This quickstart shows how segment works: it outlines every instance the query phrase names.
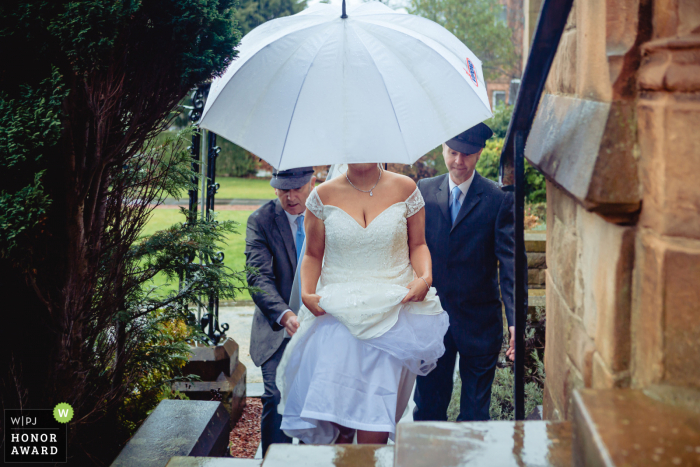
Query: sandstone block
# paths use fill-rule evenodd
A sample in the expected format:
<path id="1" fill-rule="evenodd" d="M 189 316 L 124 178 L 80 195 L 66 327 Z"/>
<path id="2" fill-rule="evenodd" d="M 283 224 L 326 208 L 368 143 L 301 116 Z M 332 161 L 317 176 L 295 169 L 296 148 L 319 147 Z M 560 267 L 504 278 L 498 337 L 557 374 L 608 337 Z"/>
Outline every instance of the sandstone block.
<path id="1" fill-rule="evenodd" d="M 663 314 L 665 319 L 664 328 L 664 358 L 665 374 L 664 379 L 667 383 L 689 387 L 700 388 L 700 325 L 698 321 L 700 314 L 700 242 L 694 242 L 690 245 L 669 243 L 664 254 L 663 274 L 664 293 Z"/>
<path id="2" fill-rule="evenodd" d="M 615 371 L 621 371 L 628 368 L 630 359 L 630 326 L 632 274 L 634 263 L 635 228 L 624 227 L 613 224 L 598 216 L 582 209 L 579 214 L 578 233 L 580 249 L 578 289 L 581 297 L 577 302 L 582 303 L 581 312 L 582 319 L 589 336 L 595 339 L 597 349 L 608 365 Z"/>
<path id="3" fill-rule="evenodd" d="M 565 406 L 566 414 L 565 419 L 569 421 L 573 419 L 574 413 L 574 406 L 573 401 L 574 393 L 578 390 L 584 389 L 585 385 L 583 381 L 583 376 L 572 363 L 571 369 L 568 374 L 566 392 L 566 408 Z"/>
<path id="4" fill-rule="evenodd" d="M 607 34 L 607 0 L 602 0 L 576 1 L 573 6 L 576 10 L 577 36 L 576 70 L 578 75 L 576 89 L 576 95 L 582 98 L 605 102 L 610 102 L 613 96 L 608 67 L 606 42 Z"/>
<path id="5" fill-rule="evenodd" d="M 568 397 L 567 390 L 567 385 L 570 369 L 567 354 L 567 338 L 571 324 L 575 316 L 570 310 L 556 287 L 552 282 L 548 272 L 546 303 L 547 315 L 546 342 L 544 362 L 547 376 L 545 385 L 552 402 L 551 406 L 546 407 L 545 417 L 549 418 L 556 410 L 562 415 L 566 414 L 567 401 Z"/>
<path id="6" fill-rule="evenodd" d="M 614 373 L 611 370 L 606 364 L 600 354 L 597 352 L 593 355 L 592 364 L 593 368 L 592 387 L 598 389 L 603 389 L 624 388 L 629 386 L 630 380 L 629 371 L 625 371 Z"/>
<path id="7" fill-rule="evenodd" d="M 546 279 L 545 276 L 545 269 L 528 269 L 528 286 L 537 287 L 535 288 L 544 287 Z"/>
<path id="8" fill-rule="evenodd" d="M 635 220 L 641 201 L 636 157 L 633 150 L 636 142 L 634 105 L 630 102 L 622 101 L 607 103 L 562 96 L 547 95 L 543 99 L 525 148 L 525 157 L 551 181 L 567 192 L 588 210 L 596 212 L 618 223 L 628 223 Z"/>
<path id="9" fill-rule="evenodd" d="M 192 347 L 190 351 L 191 355 L 190 359 L 183 369 L 183 374 L 194 374 L 199 376 L 205 381 L 215 381 L 222 371 L 226 376 L 231 376 L 235 371 L 238 363 L 239 347 L 237 343 L 232 339 L 228 338 L 223 343 L 216 346 L 206 346 L 200 345 Z"/>
<path id="10" fill-rule="evenodd" d="M 553 220 L 548 223 L 548 248 L 547 255 L 548 273 L 553 283 L 557 285 L 565 301 L 573 311 L 575 304 L 574 294 L 575 292 L 575 275 L 576 277 L 578 239 L 576 236 L 574 226 L 568 226 L 562 223 L 556 216 Z"/>
<path id="11" fill-rule="evenodd" d="M 638 387 L 660 382 L 663 374 L 663 294 L 662 268 L 664 251 L 663 244 L 650 231 L 642 231 L 637 240 L 635 267 L 634 299 L 632 319 L 632 333 L 634 345 L 634 351 L 633 358 L 635 362 L 633 378 Z"/>
<path id="12" fill-rule="evenodd" d="M 546 269 L 546 253 L 540 253 L 528 252 L 527 255 L 528 265 L 528 269 Z"/>
<path id="13" fill-rule="evenodd" d="M 635 334 L 638 340 L 635 353 L 636 364 L 635 381 L 644 385 L 662 382 L 688 387 L 700 388 L 700 352 L 700 327 L 697 322 L 700 297 L 700 242 L 660 237 L 646 230 L 642 238 L 638 264 L 640 271 L 640 288 L 641 294 L 635 319 Z"/>
<path id="14" fill-rule="evenodd" d="M 571 361 L 580 372 L 583 386 L 588 387 L 592 387 L 593 375 L 593 355 L 595 351 L 595 343 L 586 332 L 581 321 L 574 316 L 567 341 L 567 352 Z"/>
<path id="15" fill-rule="evenodd" d="M 700 4 L 693 0 L 658 0 L 654 3 L 653 16 L 653 30 L 655 39 L 662 38 L 685 35 L 690 34 L 700 26 Z"/>
<path id="16" fill-rule="evenodd" d="M 565 30 L 561 37 L 557 52 L 545 85 L 545 92 L 549 94 L 574 94 L 576 91 L 576 81 L 577 77 L 576 68 L 576 56 L 577 32 L 574 28 L 570 30 Z M 575 9 L 576 8 L 572 8 L 572 13 Z"/>
<path id="17" fill-rule="evenodd" d="M 576 208 L 577 204 L 572 196 L 548 180 L 546 183 L 547 197 L 547 207 L 548 209 L 547 218 L 551 220 L 555 216 L 559 218 L 565 225 L 574 226 L 576 222 Z M 551 213 L 548 211 L 551 209 Z"/>
<path id="18" fill-rule="evenodd" d="M 639 104 L 639 139 L 645 204 L 640 217 L 641 224 L 665 235 L 700 239 L 700 183 L 697 183 L 695 172 L 700 163 L 700 132 L 695 130 L 700 127 L 700 98 L 679 98 L 669 95 L 656 99 L 642 99 Z M 697 55 L 700 56 L 700 41 Z"/>

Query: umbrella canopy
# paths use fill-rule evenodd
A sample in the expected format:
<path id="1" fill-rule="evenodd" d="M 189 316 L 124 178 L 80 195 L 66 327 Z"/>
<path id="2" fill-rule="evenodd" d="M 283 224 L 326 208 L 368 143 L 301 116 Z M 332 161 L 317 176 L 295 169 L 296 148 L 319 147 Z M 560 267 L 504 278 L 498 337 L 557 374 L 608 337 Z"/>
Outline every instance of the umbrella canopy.
<path id="1" fill-rule="evenodd" d="M 304 166 L 340 163 L 383 162 L 410 164 L 441 143 L 492 116 L 479 59 L 449 31 L 425 18 L 396 12 L 377 1 L 348 9 L 347 18 L 341 18 L 341 8 L 321 3 L 292 16 L 272 20 L 256 28 L 242 39 L 238 57 L 221 77 L 213 80 L 200 125 L 252 152 L 280 170 Z"/>

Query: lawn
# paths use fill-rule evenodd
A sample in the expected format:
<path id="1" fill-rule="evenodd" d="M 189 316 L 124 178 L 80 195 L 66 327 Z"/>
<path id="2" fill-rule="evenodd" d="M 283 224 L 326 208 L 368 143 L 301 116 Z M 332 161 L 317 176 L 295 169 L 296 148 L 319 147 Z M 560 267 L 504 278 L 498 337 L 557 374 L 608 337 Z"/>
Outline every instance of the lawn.
<path id="1" fill-rule="evenodd" d="M 245 263 L 244 248 L 245 250 L 245 229 L 247 220 L 253 210 L 248 211 L 220 211 L 216 213 L 219 220 L 233 220 L 239 223 L 238 233 L 229 235 L 227 244 L 223 245 L 224 259 L 224 264 L 235 271 L 240 270 L 244 267 Z M 159 230 L 162 230 L 178 222 L 182 222 L 184 218 L 177 209 L 155 209 L 153 215 L 143 232 L 144 235 L 149 235 Z M 166 281 L 165 277 L 158 276 L 154 281 L 154 285 L 163 285 Z M 238 300 L 250 300 L 250 295 L 246 292 L 237 297 Z M 174 288 L 178 285 L 176 283 L 170 285 Z"/>
<path id="2" fill-rule="evenodd" d="M 228 177 L 217 177 L 216 181 L 221 185 L 216 197 L 220 199 L 271 199 L 275 198 L 274 190 L 270 185 L 268 179 L 256 179 Z"/>

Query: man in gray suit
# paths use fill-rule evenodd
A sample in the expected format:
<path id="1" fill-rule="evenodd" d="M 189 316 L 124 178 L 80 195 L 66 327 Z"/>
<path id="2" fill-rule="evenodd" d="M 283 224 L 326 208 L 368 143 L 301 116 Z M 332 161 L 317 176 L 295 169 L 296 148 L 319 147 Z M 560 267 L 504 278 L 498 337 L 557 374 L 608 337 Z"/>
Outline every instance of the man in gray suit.
<path id="1" fill-rule="evenodd" d="M 295 311 L 289 306 L 294 277 L 304 239 L 304 227 L 305 202 L 315 185 L 314 171 L 311 167 L 274 172 L 270 183 L 278 198 L 263 205 L 250 216 L 247 223 L 245 255 L 247 266 L 257 269 L 257 274 L 251 273 L 247 275 L 248 285 L 262 290 L 252 296 L 256 305 L 251 335 L 250 354 L 255 365 L 261 367 L 264 381 L 263 407 L 261 425 L 261 438 L 263 455 L 269 445 L 275 443 L 290 443 L 291 439 L 280 430 L 282 417 L 277 411 L 280 395 L 275 382 L 277 368 L 289 339 L 296 331 L 299 325 Z"/>

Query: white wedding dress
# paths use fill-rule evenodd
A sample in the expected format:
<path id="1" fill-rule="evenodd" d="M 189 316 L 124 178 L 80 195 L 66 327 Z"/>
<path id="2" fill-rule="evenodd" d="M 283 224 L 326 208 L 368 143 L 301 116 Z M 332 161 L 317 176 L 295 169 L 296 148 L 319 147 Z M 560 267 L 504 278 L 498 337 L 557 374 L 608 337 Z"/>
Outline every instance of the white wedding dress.
<path id="1" fill-rule="evenodd" d="M 444 353 L 443 338 L 450 324 L 433 287 L 422 302 L 400 303 L 409 290 L 405 287 L 415 278 L 409 259 L 407 220 L 425 205 L 418 188 L 406 201 L 391 205 L 364 228 L 339 207 L 323 204 L 314 188 L 305 206 L 325 224 L 325 251 L 321 274 L 316 291 L 321 297 L 320 306 L 328 313 L 317 318 L 303 305 L 299 312 L 300 327 L 289 342 L 277 370 L 276 383 L 282 395 L 278 410 L 283 416 L 281 428 L 287 434 L 309 444 L 330 444 L 339 432 L 330 422 L 365 431 L 388 432 L 393 440 L 396 423 L 406 407 L 416 375 L 425 375 L 435 367 L 437 359 Z"/>

